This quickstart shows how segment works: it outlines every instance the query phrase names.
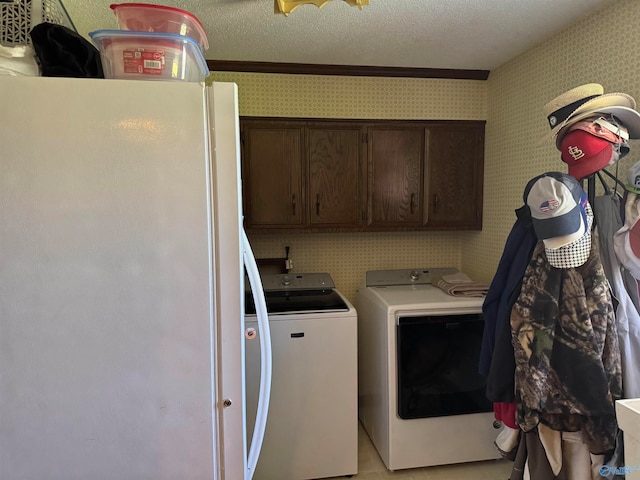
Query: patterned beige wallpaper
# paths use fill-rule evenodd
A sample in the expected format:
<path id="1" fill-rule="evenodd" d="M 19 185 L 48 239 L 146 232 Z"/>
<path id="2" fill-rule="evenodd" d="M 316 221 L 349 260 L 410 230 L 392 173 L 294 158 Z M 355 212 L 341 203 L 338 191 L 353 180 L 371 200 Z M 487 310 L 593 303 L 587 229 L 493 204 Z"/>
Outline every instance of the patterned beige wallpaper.
<path id="1" fill-rule="evenodd" d="M 256 116 L 331 118 L 398 119 L 484 119 L 486 115 L 486 81 L 397 78 L 351 77 L 339 76 L 262 74 L 224 72 L 214 73 L 214 81 L 235 81 L 239 88 L 239 107 L 241 115 Z"/>
<path id="2" fill-rule="evenodd" d="M 545 42 L 491 72 L 488 82 L 488 109 L 486 141 L 484 223 L 483 232 L 471 242 L 464 242 L 462 246 L 462 267 L 473 277 L 490 279 L 495 272 L 506 238 L 515 220 L 514 210 L 523 204 L 522 194 L 528 179 L 546 171 L 567 171 L 553 142 L 548 140 L 540 143 L 540 139 L 547 134 L 548 128 L 543 110 L 545 103 L 568 89 L 586 83 L 601 83 L 607 92 L 625 92 L 640 100 L 640 37 L 637 33 L 637 26 L 640 21 L 640 3 L 636 0 L 620 0 L 612 5 L 576 23 Z M 640 159 L 640 142 L 631 140 L 631 152 L 619 162 L 619 177 L 626 181 L 626 169 Z"/>
<path id="3" fill-rule="evenodd" d="M 240 115 L 252 116 L 384 119 L 486 119 L 486 82 L 481 81 L 296 75 L 234 73 L 214 73 L 215 81 L 232 81 L 238 83 Z M 260 258 L 284 257 L 285 246 L 290 246 L 290 256 L 293 262 L 293 272 L 329 272 L 337 286 L 348 298 L 353 299 L 357 287 L 367 270 L 403 268 L 461 266 L 461 234 L 446 232 L 409 233 L 312 234 L 283 235 L 279 234 L 250 236 L 255 255 Z"/>
<path id="4" fill-rule="evenodd" d="M 282 257 L 286 245 L 290 246 L 295 272 L 330 272 L 340 290 L 351 300 L 367 269 L 457 266 L 479 281 L 490 281 L 498 264 L 506 238 L 515 219 L 514 210 L 522 205 L 522 191 L 528 179 L 548 170 L 567 171 L 551 142 L 538 143 L 547 131 L 542 108 L 547 101 L 566 90 L 583 83 L 597 82 L 603 84 L 606 91 L 621 91 L 640 99 L 640 78 L 638 74 L 640 51 L 640 36 L 635 33 L 640 20 L 640 2 L 636 0 L 620 0 L 611 6 L 578 22 L 557 35 L 493 71 L 487 81 L 260 74 L 224 72 L 213 73 L 216 81 L 233 81 L 239 85 L 240 115 L 260 116 L 395 119 L 487 119 L 485 167 L 484 225 L 482 232 L 400 233 L 277 235 L 255 235 L 250 238 L 257 257 Z M 639 158 L 632 143 L 632 152 L 619 163 L 624 171 Z"/>

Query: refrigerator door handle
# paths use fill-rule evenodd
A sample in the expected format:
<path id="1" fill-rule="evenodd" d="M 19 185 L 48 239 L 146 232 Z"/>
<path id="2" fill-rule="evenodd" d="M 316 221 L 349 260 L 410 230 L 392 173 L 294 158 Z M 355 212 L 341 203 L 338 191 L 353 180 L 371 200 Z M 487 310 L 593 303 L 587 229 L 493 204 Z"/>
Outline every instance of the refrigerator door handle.
<path id="1" fill-rule="evenodd" d="M 247 464 L 246 480 L 251 480 L 255 471 L 263 441 L 267 418 L 269 403 L 271 383 L 272 365 L 271 344 L 270 331 L 265 298 L 256 261 L 246 234 L 243 228 L 242 233 L 244 263 L 250 284 L 256 310 L 259 334 L 261 357 L 260 386 L 255 424 L 250 447 Z"/>

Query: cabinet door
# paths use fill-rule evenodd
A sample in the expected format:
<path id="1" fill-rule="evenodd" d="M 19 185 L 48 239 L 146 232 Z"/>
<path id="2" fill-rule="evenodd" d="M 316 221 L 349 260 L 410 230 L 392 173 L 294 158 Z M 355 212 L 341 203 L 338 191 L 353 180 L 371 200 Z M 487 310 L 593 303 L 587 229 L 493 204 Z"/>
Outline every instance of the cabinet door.
<path id="1" fill-rule="evenodd" d="M 309 175 L 308 183 L 309 187 L 309 224 L 313 227 L 344 227 L 361 225 L 364 216 L 363 199 L 363 166 L 361 160 L 361 128 L 357 126 L 346 127 L 322 124 L 311 124 L 308 129 Z"/>
<path id="2" fill-rule="evenodd" d="M 304 225 L 303 171 L 303 128 L 295 125 L 264 123 L 245 123 L 242 128 L 243 150 L 243 181 L 245 221 L 247 227 L 300 227 Z"/>
<path id="3" fill-rule="evenodd" d="M 416 226 L 421 224 L 422 214 L 422 186 L 424 147 L 424 127 L 395 127 L 375 126 L 368 129 L 369 183 L 369 226 Z"/>
<path id="4" fill-rule="evenodd" d="M 427 131 L 426 178 L 425 203 L 428 207 L 426 214 L 426 224 L 431 227 L 439 227 L 473 229 L 481 229 L 482 225 L 484 134 L 484 122 L 470 125 L 452 124 L 428 126 Z"/>

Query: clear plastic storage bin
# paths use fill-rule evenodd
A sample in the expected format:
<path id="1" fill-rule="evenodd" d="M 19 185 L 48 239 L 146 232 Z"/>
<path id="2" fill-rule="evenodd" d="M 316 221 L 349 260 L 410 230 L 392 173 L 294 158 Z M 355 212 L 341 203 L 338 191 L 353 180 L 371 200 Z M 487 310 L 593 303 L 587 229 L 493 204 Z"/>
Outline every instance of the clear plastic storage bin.
<path id="1" fill-rule="evenodd" d="M 116 15 L 119 27 L 124 30 L 152 32 L 171 33 L 191 37 L 198 43 L 203 52 L 209 48 L 208 40 L 204 28 L 198 19 L 189 12 L 173 7 L 141 3 L 125 3 L 123 4 L 112 4 L 110 7 Z"/>
<path id="2" fill-rule="evenodd" d="M 167 33 L 158 33 L 118 30 L 101 30 L 88 33 L 100 51 L 105 78 L 202 82 L 209 73 L 205 58 L 197 43 L 190 37 Z"/>

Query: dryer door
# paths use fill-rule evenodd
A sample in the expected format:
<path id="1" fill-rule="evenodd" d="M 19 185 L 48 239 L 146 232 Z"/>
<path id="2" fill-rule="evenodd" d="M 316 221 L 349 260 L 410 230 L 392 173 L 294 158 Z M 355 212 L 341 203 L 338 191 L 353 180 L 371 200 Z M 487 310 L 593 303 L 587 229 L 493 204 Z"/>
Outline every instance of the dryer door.
<path id="1" fill-rule="evenodd" d="M 398 417 L 405 419 L 435 417 L 493 411 L 493 405 L 486 397 L 486 379 L 478 373 L 478 362 L 484 324 L 481 314 L 461 315 L 399 317 L 397 323 L 397 341 Z"/>

